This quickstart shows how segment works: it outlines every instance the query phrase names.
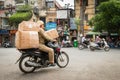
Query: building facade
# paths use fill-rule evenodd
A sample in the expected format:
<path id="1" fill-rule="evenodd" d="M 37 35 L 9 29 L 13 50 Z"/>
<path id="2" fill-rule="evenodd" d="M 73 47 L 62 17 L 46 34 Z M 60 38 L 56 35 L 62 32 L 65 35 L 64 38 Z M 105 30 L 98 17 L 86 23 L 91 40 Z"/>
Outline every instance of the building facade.
<path id="1" fill-rule="evenodd" d="M 32 6 L 34 9 L 34 7 L 38 7 L 39 13 L 39 17 L 38 19 L 43 20 L 45 23 L 45 24 L 50 21 L 51 21 L 55 22 L 56 20 L 56 13 L 57 9 L 62 8 L 59 4 L 60 3 L 58 3 L 54 0 L 0 0 L 0 45 L 1 47 L 3 43 L 7 41 L 10 41 L 12 44 L 13 47 L 15 44 L 15 34 L 17 30 L 17 28 L 9 25 L 9 21 L 8 21 L 10 16 L 14 13 L 17 8 L 17 6 L 25 5 L 28 4 Z M 35 16 L 33 16 L 33 19 L 36 19 Z"/>
<path id="2" fill-rule="evenodd" d="M 46 23 L 50 22 L 48 21 L 56 22 L 58 24 L 63 24 L 61 25 L 69 24 L 70 20 L 69 22 L 68 16 L 66 19 L 61 19 L 57 18 L 57 11 L 61 10 L 65 10 L 62 12 L 67 12 L 67 17 L 69 13 L 70 15 L 69 19 L 71 17 L 71 13 L 73 14 L 74 12 L 70 12 L 73 10 L 69 10 L 71 9 L 61 7 L 61 5 L 55 0 L 0 0 L 0 43 L 1 45 L 6 39 L 10 40 L 13 44 L 14 45 L 15 34 L 17 30 L 15 27 L 10 26 L 8 20 L 11 14 L 11 12 L 14 13 L 15 11 L 16 6 L 21 5 L 29 4 L 30 5 L 34 8 L 34 7 L 38 7 L 39 12 L 39 16 L 38 19 L 42 20 Z M 74 0 L 75 11 L 75 18 L 79 18 L 81 19 L 82 17 L 83 23 L 83 27 L 79 26 L 79 27 L 84 29 L 84 33 L 85 33 L 91 30 L 91 29 L 88 24 L 88 21 L 95 15 L 96 9 L 96 2 L 100 1 L 98 0 Z M 82 2 L 84 2 L 84 8 L 83 15 L 81 15 L 82 11 L 81 8 L 82 10 Z M 64 14 L 61 15 L 64 16 Z M 74 16 L 72 16 L 73 17 L 74 19 Z M 34 16 L 33 19 L 35 18 Z"/>
<path id="3" fill-rule="evenodd" d="M 95 14 L 96 5 L 95 7 L 96 4 L 95 4 L 97 0 L 75 0 L 75 15 L 76 13 L 75 17 L 78 18 L 79 18 L 83 21 L 80 22 L 84 23 L 78 27 L 82 28 L 84 28 L 79 30 L 81 30 L 85 33 L 91 30 L 90 25 L 89 27 L 88 22 Z"/>
<path id="4" fill-rule="evenodd" d="M 1 47 L 3 43 L 9 41 L 13 41 L 14 44 L 14 37 L 16 37 L 12 35 L 15 35 L 16 29 L 16 28 L 13 27 L 9 25 L 9 18 L 15 11 L 15 1 L 13 0 L 0 0 L 0 45 Z"/>

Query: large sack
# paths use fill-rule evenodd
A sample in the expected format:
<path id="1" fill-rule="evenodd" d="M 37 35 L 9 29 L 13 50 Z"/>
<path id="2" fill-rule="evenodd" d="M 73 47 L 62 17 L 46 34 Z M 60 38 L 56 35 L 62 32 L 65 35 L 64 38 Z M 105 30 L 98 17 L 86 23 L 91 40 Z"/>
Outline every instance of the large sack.
<path id="1" fill-rule="evenodd" d="M 34 31 L 17 31 L 15 41 L 15 45 L 17 49 L 23 49 L 34 48 L 38 48 L 39 46 L 39 41 L 38 32 Z"/>
<path id="2" fill-rule="evenodd" d="M 58 38 L 59 37 L 58 33 L 56 29 L 52 29 L 44 32 L 46 33 L 46 34 L 53 39 Z"/>
<path id="3" fill-rule="evenodd" d="M 38 24 L 32 21 L 23 21 L 19 24 L 18 29 L 20 31 L 38 31 L 40 27 L 39 28 Z"/>

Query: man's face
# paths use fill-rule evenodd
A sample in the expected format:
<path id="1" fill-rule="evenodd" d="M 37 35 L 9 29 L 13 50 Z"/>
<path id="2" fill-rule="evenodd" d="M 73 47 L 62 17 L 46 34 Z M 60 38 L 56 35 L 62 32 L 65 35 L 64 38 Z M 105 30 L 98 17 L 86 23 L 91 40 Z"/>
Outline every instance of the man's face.
<path id="1" fill-rule="evenodd" d="M 43 24 L 39 26 L 41 27 L 40 28 L 44 29 L 44 24 Z"/>

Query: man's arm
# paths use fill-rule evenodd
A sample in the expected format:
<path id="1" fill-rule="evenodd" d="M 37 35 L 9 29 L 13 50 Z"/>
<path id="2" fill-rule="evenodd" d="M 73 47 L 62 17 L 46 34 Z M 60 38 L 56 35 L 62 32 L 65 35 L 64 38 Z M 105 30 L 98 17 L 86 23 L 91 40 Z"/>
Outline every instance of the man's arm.
<path id="1" fill-rule="evenodd" d="M 43 29 L 40 29 L 38 33 L 40 34 L 38 35 L 42 35 L 46 40 L 50 41 L 54 41 L 52 38 L 47 35 Z"/>

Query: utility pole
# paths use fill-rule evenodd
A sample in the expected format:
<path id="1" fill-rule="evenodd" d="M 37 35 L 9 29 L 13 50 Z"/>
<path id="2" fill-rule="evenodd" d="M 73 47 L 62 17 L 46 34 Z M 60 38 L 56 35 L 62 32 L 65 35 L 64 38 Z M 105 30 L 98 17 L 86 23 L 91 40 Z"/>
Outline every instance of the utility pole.
<path id="1" fill-rule="evenodd" d="M 86 8 L 85 4 L 85 0 L 80 0 L 80 20 L 81 18 L 80 23 L 80 34 L 83 35 L 84 35 L 84 16 Z"/>
<path id="2" fill-rule="evenodd" d="M 80 0 L 80 20 L 81 18 L 80 23 L 80 35 L 79 33 L 80 39 L 80 43 L 82 41 L 82 37 L 84 34 L 84 16 L 86 8 L 85 3 L 86 0 Z"/>
<path id="3" fill-rule="evenodd" d="M 71 26 L 69 24 L 69 19 L 70 15 L 68 14 L 70 14 L 69 9 L 70 4 L 68 3 L 69 4 L 65 4 L 67 11 L 67 26 Z"/>

